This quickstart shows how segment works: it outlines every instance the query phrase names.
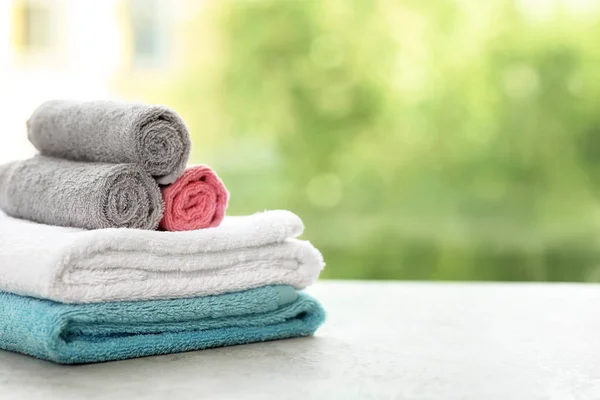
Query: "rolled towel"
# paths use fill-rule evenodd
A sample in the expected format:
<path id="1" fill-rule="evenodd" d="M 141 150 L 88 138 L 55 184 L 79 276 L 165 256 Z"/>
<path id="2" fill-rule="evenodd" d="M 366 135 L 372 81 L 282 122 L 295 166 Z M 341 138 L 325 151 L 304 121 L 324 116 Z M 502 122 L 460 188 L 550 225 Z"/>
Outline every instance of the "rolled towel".
<path id="1" fill-rule="evenodd" d="M 302 221 L 289 211 L 269 211 L 262 213 L 240 217 L 227 216 L 219 227 L 185 232 L 168 232 L 128 229 L 102 229 L 89 231 L 39 224 L 7 216 L 0 211 L 0 290 L 67 303 L 86 303 L 110 301 L 129 301 L 191 297 L 227 293 L 273 284 L 289 285 L 301 290 L 316 280 L 324 265 L 321 253 L 308 242 L 295 239 L 303 230 Z"/>
<path id="2" fill-rule="evenodd" d="M 325 313 L 320 304 L 307 294 L 297 292 L 289 286 L 267 286 L 251 290 L 223 295 L 170 300 L 87 304 L 66 304 L 0 292 L 0 348 L 30 355 L 39 358 L 65 364 L 93 363 L 247 343 L 312 335 L 324 321 Z"/>
<path id="3" fill-rule="evenodd" d="M 158 186 L 152 177 L 140 167 L 134 164 L 110 164 L 78 162 L 42 156 L 37 156 L 31 159 L 0 165 L 0 208 L 6 213 L 12 216 L 46 224 L 89 229 L 112 228 L 121 228 L 156 229 L 163 213 L 162 197 Z"/>
<path id="4" fill-rule="evenodd" d="M 217 227 L 223 221 L 229 198 L 229 193 L 221 180 L 211 168 L 205 165 L 198 165 L 186 169 L 181 177 L 171 185 L 161 188 L 165 205 L 165 211 L 160 224 L 161 229 L 169 231 L 180 231 L 193 230 L 211 227 Z"/>
<path id="5" fill-rule="evenodd" d="M 71 160 L 112 163 L 135 163 L 140 165 L 161 184 L 170 184 L 178 178 L 185 168 L 189 157 L 191 145 L 188 131 L 184 123 L 177 113 L 163 106 L 107 101 L 84 101 L 52 100 L 43 103 L 35 110 L 27 122 L 29 140 L 42 154 Z"/>

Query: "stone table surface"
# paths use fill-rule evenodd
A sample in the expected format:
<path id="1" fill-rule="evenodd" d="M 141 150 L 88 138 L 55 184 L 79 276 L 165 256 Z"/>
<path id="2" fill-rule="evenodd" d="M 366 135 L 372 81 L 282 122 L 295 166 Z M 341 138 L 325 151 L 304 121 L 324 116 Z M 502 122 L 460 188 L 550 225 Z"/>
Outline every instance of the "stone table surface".
<path id="1" fill-rule="evenodd" d="M 314 338 L 296 339 L 82 366 L 62 366 L 7 352 L 0 352 L 0 400 L 24 399 L 222 399 L 250 398 L 255 399 L 440 399 L 444 400 L 495 399 L 503 400 L 526 399 L 600 399 L 600 285 L 556 284 L 420 283 L 344 282 L 324 281 L 308 290 L 320 299 L 329 313 L 328 320 Z"/>

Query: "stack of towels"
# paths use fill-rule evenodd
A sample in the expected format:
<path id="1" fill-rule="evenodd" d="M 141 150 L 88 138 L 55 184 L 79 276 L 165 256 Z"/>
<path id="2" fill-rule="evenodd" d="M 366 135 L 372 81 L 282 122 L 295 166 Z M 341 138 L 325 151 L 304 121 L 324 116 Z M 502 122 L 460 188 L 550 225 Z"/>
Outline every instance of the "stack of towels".
<path id="1" fill-rule="evenodd" d="M 303 231 L 302 221 L 289 211 L 268 211 L 247 216 L 225 216 L 229 193 L 215 172 L 204 164 L 186 168 L 191 146 L 188 130 L 179 116 L 167 107 L 102 101 L 84 102 L 55 100 L 40 105 L 27 122 L 29 140 L 41 153 L 31 159 L 0 165 L 0 348 L 66 364 L 98 362 L 311 335 L 324 321 L 324 311 L 317 301 L 300 290 L 315 282 L 324 265 L 321 253 L 308 242 L 296 239 Z"/>

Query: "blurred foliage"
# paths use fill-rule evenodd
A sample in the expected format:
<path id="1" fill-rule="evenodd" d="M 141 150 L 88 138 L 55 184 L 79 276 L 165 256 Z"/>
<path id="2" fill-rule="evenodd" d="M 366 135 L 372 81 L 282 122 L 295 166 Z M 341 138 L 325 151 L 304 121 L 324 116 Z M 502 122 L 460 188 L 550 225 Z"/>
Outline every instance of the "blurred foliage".
<path id="1" fill-rule="evenodd" d="M 327 264 L 325 278 L 600 281 L 600 204 L 600 13 L 595 1 L 512 0 L 327 0 L 224 0 L 213 3 L 197 25 L 212 41 L 210 63 L 192 61 L 172 95 L 177 106 L 188 117 L 196 145 L 195 159 L 216 166 L 233 194 L 229 213 L 242 214 L 269 208 L 288 208 L 304 218 L 307 237 L 323 251 Z"/>

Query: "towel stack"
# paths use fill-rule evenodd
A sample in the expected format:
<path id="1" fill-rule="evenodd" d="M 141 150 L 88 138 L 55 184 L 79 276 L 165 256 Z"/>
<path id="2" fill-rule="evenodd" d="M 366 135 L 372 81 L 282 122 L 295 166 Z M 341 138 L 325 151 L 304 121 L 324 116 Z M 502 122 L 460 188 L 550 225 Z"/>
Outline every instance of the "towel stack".
<path id="1" fill-rule="evenodd" d="M 325 319 L 320 303 L 301 291 L 316 280 L 324 264 L 321 253 L 308 242 L 296 239 L 303 231 L 302 221 L 289 211 L 268 211 L 248 216 L 224 217 L 229 195 L 216 173 L 204 164 L 185 169 L 191 145 L 186 126 L 177 114 L 166 107 L 110 102 L 49 101 L 41 105 L 28 120 L 28 138 L 41 153 L 33 158 L 0 166 L 0 250 L 0 348 L 66 364 L 97 362 L 312 335 Z"/>

